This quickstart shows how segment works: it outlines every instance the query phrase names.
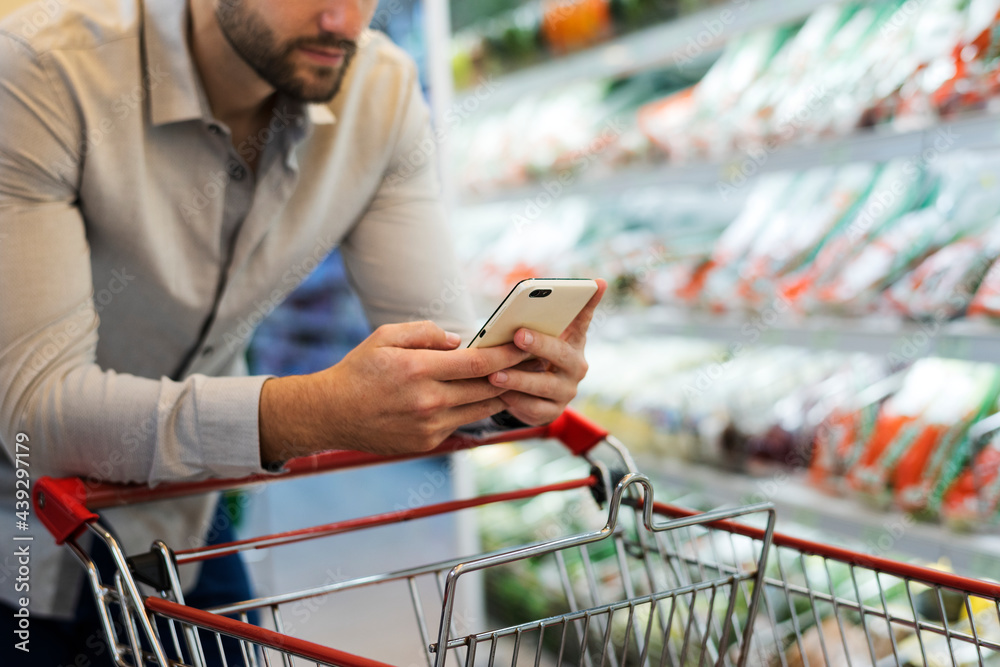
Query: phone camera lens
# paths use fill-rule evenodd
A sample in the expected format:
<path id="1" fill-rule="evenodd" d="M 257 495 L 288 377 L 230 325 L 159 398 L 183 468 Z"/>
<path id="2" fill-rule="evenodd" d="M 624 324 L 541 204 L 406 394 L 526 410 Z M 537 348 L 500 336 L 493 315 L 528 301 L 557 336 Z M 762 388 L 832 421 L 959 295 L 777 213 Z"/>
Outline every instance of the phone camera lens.
<path id="1" fill-rule="evenodd" d="M 552 289 L 537 289 L 529 292 L 529 298 L 543 298 L 548 296 L 552 293 Z"/>

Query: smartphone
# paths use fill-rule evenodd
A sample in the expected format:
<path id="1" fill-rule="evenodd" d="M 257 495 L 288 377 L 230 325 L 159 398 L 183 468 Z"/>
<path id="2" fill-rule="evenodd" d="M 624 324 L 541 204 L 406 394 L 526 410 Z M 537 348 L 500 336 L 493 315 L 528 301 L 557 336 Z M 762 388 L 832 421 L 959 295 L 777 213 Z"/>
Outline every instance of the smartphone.
<path id="1" fill-rule="evenodd" d="M 511 291 L 468 345 L 469 348 L 492 347 L 513 342 L 515 332 L 522 327 L 553 336 L 560 336 L 599 289 L 596 281 L 589 279 L 543 279 L 536 278 L 520 281 Z"/>

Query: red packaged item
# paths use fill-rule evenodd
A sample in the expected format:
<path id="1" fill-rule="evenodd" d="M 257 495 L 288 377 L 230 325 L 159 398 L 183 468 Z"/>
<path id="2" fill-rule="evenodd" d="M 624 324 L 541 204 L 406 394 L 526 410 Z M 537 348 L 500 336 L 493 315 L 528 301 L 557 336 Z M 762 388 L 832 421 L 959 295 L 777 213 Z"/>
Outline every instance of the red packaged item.
<path id="1" fill-rule="evenodd" d="M 969 427 L 994 409 L 1000 388 L 1000 372 L 991 364 L 977 364 L 971 367 L 961 362 L 948 362 L 955 369 L 948 376 L 948 388 L 930 409 L 927 419 L 940 425 L 940 433 L 933 439 L 919 440 L 904 454 L 897 465 L 893 478 L 894 495 L 897 506 L 909 512 L 924 511 L 937 515 L 940 509 L 940 497 L 935 501 L 935 491 L 941 484 L 948 485 L 954 479 L 954 475 L 966 465 L 969 456 L 967 436 Z"/>
<path id="2" fill-rule="evenodd" d="M 994 432 L 993 436 L 983 449 L 976 455 L 973 462 L 950 487 L 944 497 L 941 512 L 942 518 L 953 527 L 965 529 L 980 527 L 986 522 L 995 522 L 1000 512 L 1000 432 Z"/>
<path id="3" fill-rule="evenodd" d="M 901 389 L 882 405 L 871 437 L 865 444 L 856 464 L 849 471 L 846 478 L 849 487 L 869 496 L 879 504 L 887 504 L 899 462 L 912 448 L 922 451 L 934 445 L 947 428 L 952 409 L 935 409 L 948 388 L 947 377 L 951 369 L 944 360 L 930 358 L 918 360 L 906 374 Z"/>
<path id="4" fill-rule="evenodd" d="M 852 365 L 852 373 L 841 376 L 846 382 L 839 387 L 841 396 L 816 428 L 813 443 L 812 456 L 809 467 L 809 478 L 812 485 L 830 491 L 840 491 L 840 481 L 857 462 L 865 450 L 865 446 L 873 437 L 882 403 L 901 388 L 904 373 L 889 374 L 889 368 L 881 362 L 865 369 L 855 361 Z M 844 396 L 851 397 L 845 401 Z"/>

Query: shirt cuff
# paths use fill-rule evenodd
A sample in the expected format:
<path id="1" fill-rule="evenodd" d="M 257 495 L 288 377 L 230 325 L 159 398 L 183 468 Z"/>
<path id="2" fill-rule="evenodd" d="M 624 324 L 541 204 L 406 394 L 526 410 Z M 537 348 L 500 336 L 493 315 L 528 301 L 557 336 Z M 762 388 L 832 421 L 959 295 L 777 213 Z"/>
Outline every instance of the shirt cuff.
<path id="1" fill-rule="evenodd" d="M 226 443 L 222 446 L 207 447 L 203 451 L 203 464 L 216 477 L 238 477 L 265 472 L 260 457 L 259 407 L 261 389 L 265 381 L 274 376 L 264 375 L 245 377 L 208 377 L 198 393 L 198 402 L 200 441 L 204 443 Z"/>

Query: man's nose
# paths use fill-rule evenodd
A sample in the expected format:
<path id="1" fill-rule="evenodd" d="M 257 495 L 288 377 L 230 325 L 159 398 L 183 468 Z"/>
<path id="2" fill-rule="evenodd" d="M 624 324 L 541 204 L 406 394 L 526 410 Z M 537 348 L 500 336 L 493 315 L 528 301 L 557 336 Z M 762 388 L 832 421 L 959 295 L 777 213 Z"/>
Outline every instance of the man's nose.
<path id="1" fill-rule="evenodd" d="M 322 31 L 340 35 L 356 41 L 366 27 L 365 23 L 366 13 L 363 6 L 365 0 L 337 0 L 328 4 L 328 5 L 321 15 L 320 22 L 320 27 Z"/>

